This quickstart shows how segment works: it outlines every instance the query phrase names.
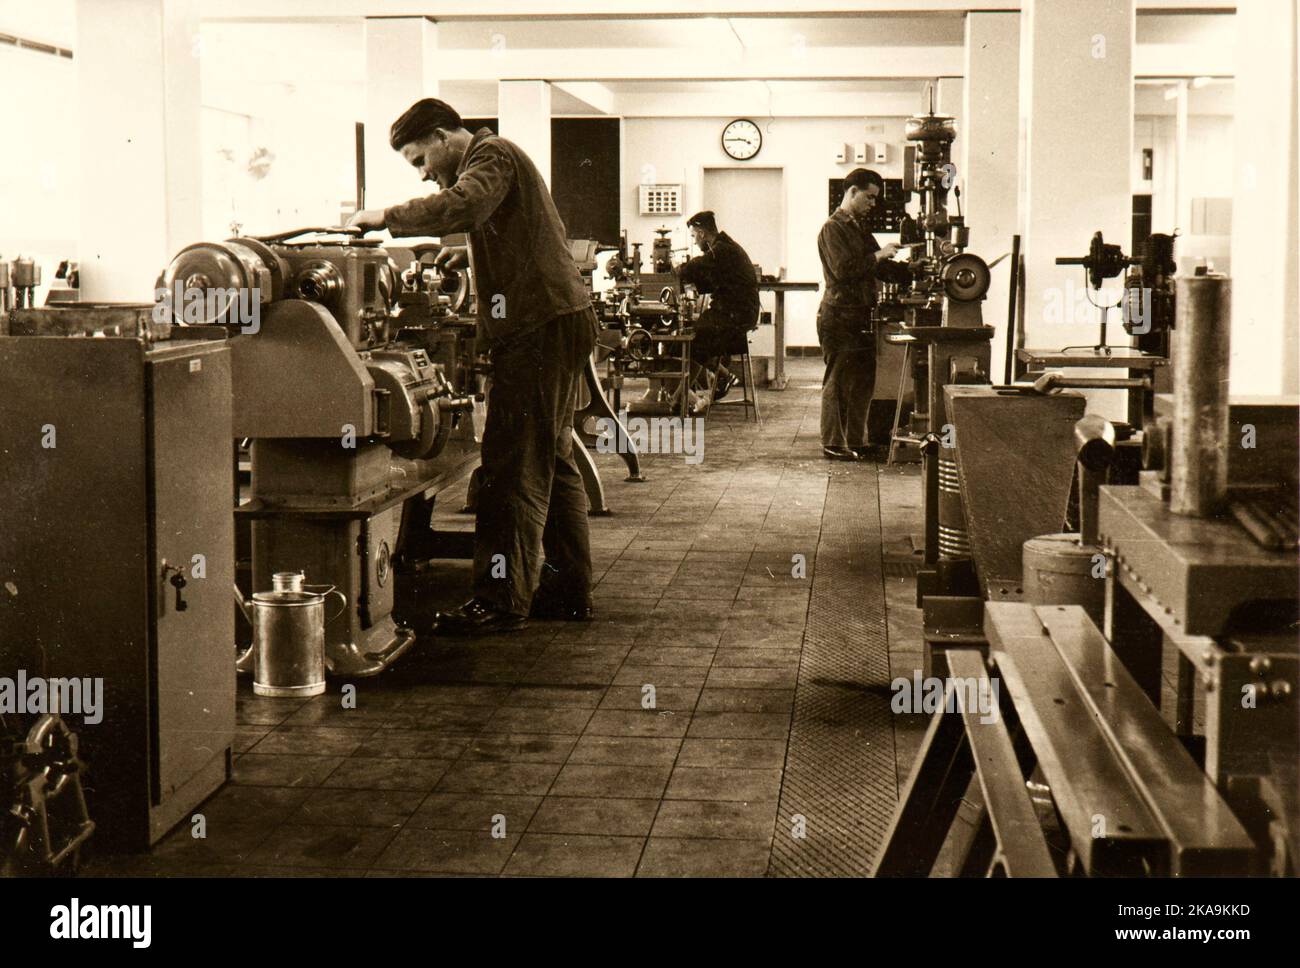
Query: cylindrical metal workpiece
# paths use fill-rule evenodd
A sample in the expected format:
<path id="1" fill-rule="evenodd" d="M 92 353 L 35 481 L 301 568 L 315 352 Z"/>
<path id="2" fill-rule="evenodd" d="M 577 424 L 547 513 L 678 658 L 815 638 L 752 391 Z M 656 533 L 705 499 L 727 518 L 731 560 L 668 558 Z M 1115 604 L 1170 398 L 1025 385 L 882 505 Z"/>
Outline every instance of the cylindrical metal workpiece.
<path id="1" fill-rule="evenodd" d="M 1230 338 L 1230 281 L 1227 276 L 1213 274 L 1179 278 L 1176 283 L 1176 323 L 1173 334 L 1174 406 L 1170 463 L 1171 477 L 1170 508 L 1176 513 L 1201 517 L 1219 513 L 1227 493 L 1229 431 L 1228 377 Z"/>
<path id="2" fill-rule="evenodd" d="M 1033 605 L 1081 605 L 1100 629 L 1104 620 L 1106 563 L 1101 549 L 1094 545 L 1080 544 L 1078 535 L 1061 533 L 1038 536 L 1025 542 L 1022 550 L 1024 602 Z"/>
<path id="3" fill-rule="evenodd" d="M 18 257 L 11 265 L 12 285 L 17 288 L 30 288 L 40 285 L 41 281 L 40 267 L 30 258 Z"/>

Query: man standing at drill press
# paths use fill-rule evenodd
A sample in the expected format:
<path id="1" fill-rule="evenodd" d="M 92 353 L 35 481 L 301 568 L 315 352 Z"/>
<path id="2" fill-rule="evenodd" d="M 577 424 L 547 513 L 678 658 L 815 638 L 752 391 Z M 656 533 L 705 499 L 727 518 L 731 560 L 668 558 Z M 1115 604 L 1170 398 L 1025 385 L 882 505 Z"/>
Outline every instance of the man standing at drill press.
<path id="1" fill-rule="evenodd" d="M 865 223 L 885 186 L 879 173 L 857 168 L 844 179 L 844 196 L 839 206 L 822 227 L 817 239 L 826 286 L 817 317 L 817 330 L 825 361 L 820 428 L 825 458 L 850 461 L 868 460 L 867 415 L 875 384 L 876 362 L 872 311 L 876 301 L 876 278 L 900 282 L 908 276 L 906 267 L 889 262 L 899 249 L 892 242 L 881 249 Z"/>
<path id="2" fill-rule="evenodd" d="M 479 635 L 521 629 L 529 617 L 589 620 L 591 613 L 587 498 L 572 453 L 572 424 L 578 384 L 599 330 L 590 295 L 571 256 L 562 223 L 546 185 L 531 159 L 516 145 L 484 128 L 472 134 L 452 106 L 430 97 L 417 102 L 392 124 L 389 144 L 440 192 L 381 210 L 360 210 L 348 223 L 366 230 L 387 229 L 394 237 L 469 233 L 469 250 L 444 248 L 435 263 L 463 269 L 472 253 L 481 341 L 491 349 L 492 377 L 481 450 L 482 475 L 476 527 L 472 598 L 457 609 L 439 614 L 437 630 L 446 634 Z"/>

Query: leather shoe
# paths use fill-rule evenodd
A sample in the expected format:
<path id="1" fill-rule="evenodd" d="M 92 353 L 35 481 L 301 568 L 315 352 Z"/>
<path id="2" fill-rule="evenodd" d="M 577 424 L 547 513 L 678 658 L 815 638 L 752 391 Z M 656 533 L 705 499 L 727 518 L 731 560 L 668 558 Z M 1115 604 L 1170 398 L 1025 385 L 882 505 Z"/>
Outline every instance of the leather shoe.
<path id="1" fill-rule="evenodd" d="M 859 461 L 864 459 L 847 447 L 836 447 L 824 446 L 822 449 L 824 456 L 828 459 L 847 461 Z"/>
<path id="2" fill-rule="evenodd" d="M 721 375 L 719 375 L 713 392 L 713 399 L 715 402 L 719 401 L 738 383 L 738 379 L 735 375 L 724 369 Z"/>
<path id="3" fill-rule="evenodd" d="M 573 602 L 540 593 L 535 596 L 528 617 L 543 620 L 559 620 L 579 622 L 591 622 L 594 614 L 592 604 L 588 601 Z"/>
<path id="4" fill-rule="evenodd" d="M 527 625 L 527 616 L 502 611 L 478 598 L 472 598 L 454 610 L 437 613 L 434 629 L 438 634 L 461 636 L 480 636 L 519 630 Z"/>

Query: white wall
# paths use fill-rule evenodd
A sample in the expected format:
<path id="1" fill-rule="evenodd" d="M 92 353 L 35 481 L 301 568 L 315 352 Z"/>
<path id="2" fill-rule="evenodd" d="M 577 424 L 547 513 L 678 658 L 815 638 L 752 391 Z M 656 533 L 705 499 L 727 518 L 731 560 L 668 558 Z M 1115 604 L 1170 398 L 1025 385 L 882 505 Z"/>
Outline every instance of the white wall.
<path id="1" fill-rule="evenodd" d="M 37 304 L 42 303 L 59 261 L 75 257 L 80 230 L 79 185 L 81 144 L 80 127 L 76 121 L 76 74 L 73 60 L 6 46 L 0 46 L 0 91 L 7 92 L 4 101 L 4 148 L 0 152 L 0 259 L 11 260 L 20 255 L 33 257 L 42 269 L 43 283 L 36 293 Z M 20 33 L 22 25 L 0 22 L 0 31 Z M 29 32 L 24 35 L 45 42 L 46 34 Z"/>
<path id="2" fill-rule="evenodd" d="M 1174 115 L 1148 115 L 1135 118 L 1132 183 L 1134 194 L 1150 192 L 1152 196 L 1152 231 L 1160 233 L 1179 232 L 1175 252 L 1181 271 L 1189 272 L 1204 259 L 1215 271 L 1230 273 L 1230 235 L 1193 231 L 1197 226 L 1183 223 L 1176 215 L 1175 181 L 1176 177 L 1176 121 Z M 1234 156 L 1233 119 L 1230 115 L 1189 115 L 1188 125 L 1187 155 L 1183 165 L 1189 199 L 1220 199 L 1231 207 L 1232 187 L 1230 176 Z M 1145 147 L 1153 149 L 1153 179 L 1142 181 L 1142 151 Z M 1114 239 L 1128 251 L 1129 239 Z"/>
<path id="3" fill-rule="evenodd" d="M 1239 38 L 1234 90 L 1235 116 L 1244 143 L 1233 164 L 1234 229 L 1231 251 L 1235 267 L 1232 286 L 1232 359 L 1230 377 L 1234 392 L 1297 394 L 1300 388 L 1300 161 L 1300 11 L 1295 0 L 1254 0 L 1238 9 Z"/>
<path id="4" fill-rule="evenodd" d="M 299 227 L 339 224 L 343 207 L 355 199 L 355 136 L 352 117 L 313 112 L 314 99 L 304 94 L 249 104 L 248 113 L 203 107 L 202 155 L 204 160 L 203 235 L 208 241 L 228 238 L 235 233 L 246 235 L 266 234 Z M 419 183 L 412 177 L 410 195 L 419 194 Z M 381 202 L 391 205 L 405 198 Z"/>
<path id="5" fill-rule="evenodd" d="M 827 216 L 828 179 L 843 176 L 857 166 L 835 164 L 836 147 L 848 143 L 887 141 L 890 145 L 890 160 L 884 165 L 866 164 L 887 178 L 902 177 L 903 118 L 846 119 L 842 118 L 754 119 L 764 131 L 763 147 L 751 165 L 784 169 L 787 232 L 781 248 L 788 280 L 823 282 L 816 244 L 817 235 Z M 630 242 L 642 241 L 644 254 L 648 256 L 655 229 L 663 225 L 674 228 L 674 247 L 689 242 L 684 220 L 700 208 L 704 168 L 743 167 L 748 163 L 731 161 L 720 148 L 721 131 L 731 117 L 703 118 L 625 118 L 623 123 L 621 224 L 628 232 Z M 666 218 L 638 215 L 638 186 L 643 180 L 683 184 L 683 216 Z M 816 346 L 815 315 L 821 292 L 787 294 L 787 345 Z M 764 308 L 771 310 L 771 294 L 764 294 Z M 763 272 L 775 273 L 779 267 L 763 265 Z M 895 237 L 881 235 L 881 244 Z M 745 247 L 746 239 L 736 238 Z"/>
<path id="6" fill-rule="evenodd" d="M 204 183 L 203 236 L 210 240 L 230 237 L 235 222 L 242 234 L 264 234 L 303 226 L 337 224 L 343 206 L 355 201 L 355 123 L 366 117 L 364 37 L 361 23 L 339 23 L 254 25 L 210 22 L 202 25 L 200 50 L 203 114 L 202 147 Z M 372 199 L 377 204 L 393 204 L 410 198 Z M 249 165 L 260 152 L 264 162 L 255 172 Z M 410 195 L 420 194 L 418 180 L 410 178 Z M 380 141 L 388 155 L 385 135 Z"/>

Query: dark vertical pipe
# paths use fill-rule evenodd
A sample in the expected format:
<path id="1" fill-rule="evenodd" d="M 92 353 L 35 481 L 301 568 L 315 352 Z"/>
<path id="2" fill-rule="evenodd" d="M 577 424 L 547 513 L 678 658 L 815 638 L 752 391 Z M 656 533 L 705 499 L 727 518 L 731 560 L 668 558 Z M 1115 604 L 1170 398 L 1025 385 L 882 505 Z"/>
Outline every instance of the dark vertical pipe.
<path id="1" fill-rule="evenodd" d="M 358 212 L 365 207 L 365 162 L 364 139 L 364 124 L 356 121 L 355 126 L 356 187 L 356 204 Z"/>
<path id="2" fill-rule="evenodd" d="M 1016 310 L 1018 293 L 1020 249 L 1020 237 L 1017 233 L 1014 237 L 1010 263 L 1011 280 L 1008 307 L 1005 353 L 1004 384 L 1012 384 L 1014 376 L 1014 358 L 1016 343 Z"/>
<path id="3" fill-rule="evenodd" d="M 1015 266 L 1015 285 L 1017 294 L 1016 307 L 1016 349 L 1023 348 L 1025 339 L 1025 273 L 1023 253 L 1020 254 Z M 1013 378 L 1018 379 L 1024 374 L 1024 365 L 1016 359 L 1013 363 Z"/>
<path id="4" fill-rule="evenodd" d="M 924 550 L 923 563 L 931 568 L 937 563 L 939 556 L 939 492 L 938 455 L 941 439 L 933 433 L 928 433 L 923 437 L 920 449 L 922 456 L 924 534 Z"/>

